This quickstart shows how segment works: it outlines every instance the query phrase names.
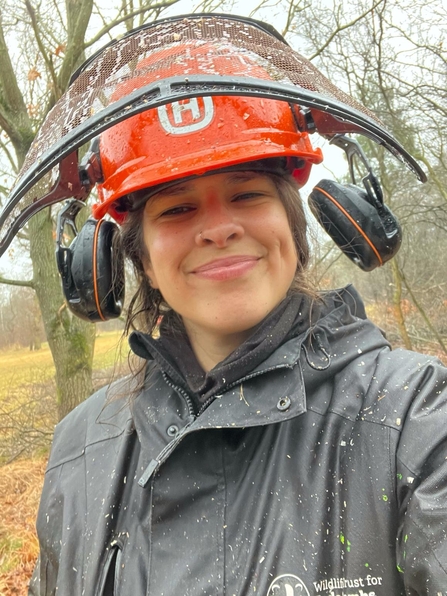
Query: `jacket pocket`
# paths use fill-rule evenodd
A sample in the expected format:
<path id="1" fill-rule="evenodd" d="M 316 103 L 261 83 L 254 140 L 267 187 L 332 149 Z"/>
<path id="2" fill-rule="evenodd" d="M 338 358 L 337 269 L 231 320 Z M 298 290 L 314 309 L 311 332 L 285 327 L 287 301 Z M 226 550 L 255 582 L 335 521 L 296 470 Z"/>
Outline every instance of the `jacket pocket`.
<path id="1" fill-rule="evenodd" d="M 118 596 L 118 587 L 119 572 L 121 567 L 122 551 L 121 545 L 114 541 L 109 548 L 106 557 L 99 583 L 98 588 L 96 592 L 96 596 Z"/>

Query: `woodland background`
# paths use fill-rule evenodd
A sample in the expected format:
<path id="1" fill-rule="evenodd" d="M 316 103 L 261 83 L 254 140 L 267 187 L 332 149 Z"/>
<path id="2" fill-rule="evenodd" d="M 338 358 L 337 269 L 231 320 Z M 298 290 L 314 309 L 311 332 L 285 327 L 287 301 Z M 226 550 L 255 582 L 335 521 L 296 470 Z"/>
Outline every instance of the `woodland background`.
<path id="1" fill-rule="evenodd" d="M 93 52 L 112 39 L 137 26 L 168 15 L 212 11 L 239 14 L 267 21 L 286 37 L 291 46 L 312 61 L 329 79 L 373 110 L 405 148 L 420 161 L 428 175 L 428 182 L 422 186 L 406 168 L 371 142 L 360 140 L 382 183 L 386 201 L 403 225 L 404 241 L 398 256 L 381 269 L 366 274 L 358 269 L 312 224 L 314 263 L 312 273 L 321 289 L 353 283 L 365 299 L 369 316 L 385 330 L 392 344 L 435 354 L 447 362 L 447 16 L 445 0 L 299 0 L 267 0 L 239 3 L 208 0 L 195 4 L 181 0 L 0 0 L 0 202 L 5 200 L 36 133 L 45 116 L 65 90 L 71 73 Z M 0 478 L 0 594 L 24 594 L 37 549 L 33 526 L 43 471 L 55 423 L 102 384 L 126 369 L 126 347 L 119 343 L 122 321 L 96 327 L 72 316 L 64 304 L 54 257 L 54 224 L 57 207 L 35 216 L 0 263 Z M 346 164 L 323 142 L 329 172 L 320 166 L 313 183 L 326 176 L 347 182 Z M 132 278 L 127 281 L 127 295 L 132 295 Z"/>

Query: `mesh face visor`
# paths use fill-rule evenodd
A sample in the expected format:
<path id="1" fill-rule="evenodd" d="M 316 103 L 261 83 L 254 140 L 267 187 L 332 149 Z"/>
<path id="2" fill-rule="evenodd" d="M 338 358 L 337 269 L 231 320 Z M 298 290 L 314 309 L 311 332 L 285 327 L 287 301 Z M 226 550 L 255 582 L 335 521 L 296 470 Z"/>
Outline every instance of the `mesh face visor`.
<path id="1" fill-rule="evenodd" d="M 211 96 L 249 96 L 283 101 L 300 106 L 302 116 L 301 127 L 309 132 L 316 132 L 328 138 L 340 133 L 363 134 L 385 147 L 412 170 L 421 181 L 425 181 L 425 174 L 418 164 L 386 130 L 380 120 L 370 111 L 330 82 L 307 60 L 291 49 L 273 28 L 255 20 L 219 14 L 197 14 L 184 17 L 175 17 L 146 25 L 111 43 L 89 59 L 72 78 L 70 86 L 46 118 L 30 149 L 18 178 L 0 215 L 0 255 L 4 253 L 15 235 L 30 217 L 45 207 L 71 197 L 85 200 L 93 185 L 85 174 L 80 176 L 77 149 L 110 127 L 138 113 L 184 99 Z M 223 57 L 233 54 L 246 59 L 250 67 L 237 71 L 207 58 L 206 51 L 200 56 L 188 59 L 191 49 L 211 45 L 214 49 L 214 56 L 221 51 Z M 132 83 L 142 77 L 142 64 L 149 83 L 142 86 Z M 161 79 L 155 74 L 161 71 L 173 74 Z M 259 72 L 267 72 L 269 77 L 260 77 Z"/>

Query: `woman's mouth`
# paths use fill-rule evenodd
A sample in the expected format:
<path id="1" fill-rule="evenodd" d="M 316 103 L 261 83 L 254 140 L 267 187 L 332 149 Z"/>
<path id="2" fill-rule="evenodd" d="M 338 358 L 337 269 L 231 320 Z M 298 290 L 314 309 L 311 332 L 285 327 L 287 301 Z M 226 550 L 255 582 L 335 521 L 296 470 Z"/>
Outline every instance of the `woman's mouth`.
<path id="1" fill-rule="evenodd" d="M 216 259 L 198 267 L 191 272 L 198 277 L 218 281 L 223 281 L 237 278 L 242 276 L 254 268 L 259 260 L 259 257 L 248 255 L 240 255 L 229 257 Z"/>

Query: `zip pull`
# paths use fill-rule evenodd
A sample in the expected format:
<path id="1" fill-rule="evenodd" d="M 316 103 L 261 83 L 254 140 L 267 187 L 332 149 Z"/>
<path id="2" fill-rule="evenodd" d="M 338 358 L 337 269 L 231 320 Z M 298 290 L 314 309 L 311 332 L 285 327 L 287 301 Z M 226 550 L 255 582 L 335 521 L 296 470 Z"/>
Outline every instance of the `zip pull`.
<path id="1" fill-rule="evenodd" d="M 143 488 L 145 488 L 150 479 L 153 474 L 157 469 L 161 463 L 157 460 L 153 459 L 149 464 L 141 477 L 138 481 L 138 485 L 142 487 Z"/>
<path id="2" fill-rule="evenodd" d="M 185 434 L 189 431 L 189 427 L 194 423 L 194 419 L 181 429 L 181 431 L 176 435 L 174 439 L 167 444 L 159 454 L 157 459 L 152 459 L 141 477 L 138 481 L 138 485 L 145 488 L 152 476 L 170 455 L 182 440 Z"/>

